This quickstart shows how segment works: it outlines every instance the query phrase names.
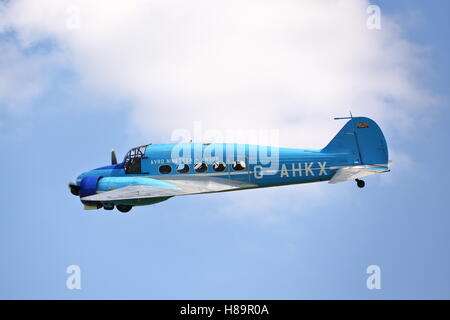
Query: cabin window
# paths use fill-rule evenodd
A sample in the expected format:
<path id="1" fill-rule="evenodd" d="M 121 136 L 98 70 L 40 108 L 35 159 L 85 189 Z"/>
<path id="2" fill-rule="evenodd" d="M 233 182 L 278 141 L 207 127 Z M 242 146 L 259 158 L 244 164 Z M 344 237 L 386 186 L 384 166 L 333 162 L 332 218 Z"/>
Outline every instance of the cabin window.
<path id="1" fill-rule="evenodd" d="M 225 163 L 223 162 L 214 162 L 213 166 L 213 170 L 217 172 L 221 172 L 225 171 L 226 167 Z"/>
<path id="2" fill-rule="evenodd" d="M 208 167 L 206 163 L 202 162 L 202 163 L 195 164 L 194 169 L 197 173 L 201 173 L 206 172 Z"/>
<path id="3" fill-rule="evenodd" d="M 189 165 L 185 164 L 179 164 L 177 167 L 176 171 L 179 173 L 187 173 L 189 170 Z"/>
<path id="4" fill-rule="evenodd" d="M 169 165 L 161 165 L 159 168 L 159 172 L 162 174 L 167 174 L 171 173 L 172 169 L 173 168 Z"/>
<path id="5" fill-rule="evenodd" d="M 237 161 L 233 162 L 232 166 L 233 170 L 237 171 L 244 170 L 246 166 L 244 161 Z"/>

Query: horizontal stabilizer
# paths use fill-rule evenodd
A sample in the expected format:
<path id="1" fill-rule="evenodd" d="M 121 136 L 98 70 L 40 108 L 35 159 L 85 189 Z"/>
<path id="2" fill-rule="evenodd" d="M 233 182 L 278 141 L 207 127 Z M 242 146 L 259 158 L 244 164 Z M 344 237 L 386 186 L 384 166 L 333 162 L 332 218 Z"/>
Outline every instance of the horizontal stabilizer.
<path id="1" fill-rule="evenodd" d="M 379 173 L 389 172 L 390 171 L 387 165 L 378 166 L 374 165 L 361 165 L 359 166 L 355 166 L 345 167 L 338 170 L 331 179 L 329 183 L 333 184 L 341 182 L 350 181 L 362 178 L 371 175 Z"/>

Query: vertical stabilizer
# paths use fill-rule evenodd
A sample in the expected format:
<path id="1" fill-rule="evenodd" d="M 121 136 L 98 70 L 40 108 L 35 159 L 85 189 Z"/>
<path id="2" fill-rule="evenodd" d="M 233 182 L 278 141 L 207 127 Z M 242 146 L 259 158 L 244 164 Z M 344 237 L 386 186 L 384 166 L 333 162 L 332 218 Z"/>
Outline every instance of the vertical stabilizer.
<path id="1" fill-rule="evenodd" d="M 385 138 L 380 128 L 376 123 L 376 122 L 366 117 L 350 117 L 348 121 L 335 137 L 330 142 L 321 152 L 340 153 L 347 153 L 354 154 L 359 164 L 370 165 L 386 165 L 388 162 L 388 151 Z"/>

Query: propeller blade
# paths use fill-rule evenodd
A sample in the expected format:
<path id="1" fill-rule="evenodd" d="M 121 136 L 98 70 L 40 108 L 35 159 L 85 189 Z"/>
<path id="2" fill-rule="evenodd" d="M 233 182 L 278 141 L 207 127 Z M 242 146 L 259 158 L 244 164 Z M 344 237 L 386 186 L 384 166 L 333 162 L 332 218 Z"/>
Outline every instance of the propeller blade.
<path id="1" fill-rule="evenodd" d="M 71 193 L 76 196 L 79 196 L 79 192 L 80 188 L 79 186 L 71 182 L 70 181 L 68 185 L 70 189 L 70 191 Z"/>
<path id="2" fill-rule="evenodd" d="M 111 163 L 112 165 L 116 165 L 117 164 L 117 160 L 116 156 L 115 151 L 113 148 L 111 151 Z"/>

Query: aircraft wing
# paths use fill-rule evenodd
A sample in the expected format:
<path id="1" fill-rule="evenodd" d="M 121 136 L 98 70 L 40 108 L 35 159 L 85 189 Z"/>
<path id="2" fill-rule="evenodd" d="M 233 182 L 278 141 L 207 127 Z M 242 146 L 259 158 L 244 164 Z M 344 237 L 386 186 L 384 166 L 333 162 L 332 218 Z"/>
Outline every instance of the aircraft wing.
<path id="1" fill-rule="evenodd" d="M 341 168 L 334 174 L 329 183 L 333 184 L 362 178 L 371 175 L 378 173 L 382 173 L 390 171 L 387 165 L 386 166 L 366 165 L 360 165 L 358 166 L 354 166 Z"/>
<path id="2" fill-rule="evenodd" d="M 231 181 L 227 179 L 220 178 L 194 179 L 196 178 L 186 179 L 163 180 L 171 186 L 132 185 L 112 190 L 81 198 L 81 200 L 92 201 L 109 201 L 148 198 L 169 197 L 182 195 L 206 193 L 229 191 L 237 189 L 241 189 L 254 187 L 255 185 L 243 182 Z"/>

